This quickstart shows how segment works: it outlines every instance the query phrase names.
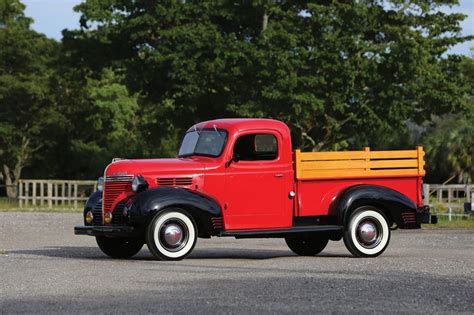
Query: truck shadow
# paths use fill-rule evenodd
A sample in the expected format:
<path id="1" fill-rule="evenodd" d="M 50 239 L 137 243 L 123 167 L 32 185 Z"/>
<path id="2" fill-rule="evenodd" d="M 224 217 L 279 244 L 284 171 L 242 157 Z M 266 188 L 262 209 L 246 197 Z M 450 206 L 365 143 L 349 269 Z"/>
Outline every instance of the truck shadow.
<path id="1" fill-rule="evenodd" d="M 195 249 L 186 259 L 196 260 L 201 259 L 225 259 L 258 260 L 299 257 L 290 251 L 280 250 L 267 250 L 245 249 L 223 248 L 213 248 L 211 249 Z M 109 260 L 111 259 L 101 252 L 99 248 L 89 247 L 57 246 L 59 247 L 45 247 L 38 249 L 7 250 L 6 255 L 14 254 L 23 255 L 29 255 L 56 258 L 83 259 L 94 260 Z M 127 260 L 132 261 L 152 261 L 157 259 L 144 247 L 137 255 Z M 323 252 L 314 258 L 351 258 L 352 256 L 348 254 L 346 255 L 326 253 Z"/>

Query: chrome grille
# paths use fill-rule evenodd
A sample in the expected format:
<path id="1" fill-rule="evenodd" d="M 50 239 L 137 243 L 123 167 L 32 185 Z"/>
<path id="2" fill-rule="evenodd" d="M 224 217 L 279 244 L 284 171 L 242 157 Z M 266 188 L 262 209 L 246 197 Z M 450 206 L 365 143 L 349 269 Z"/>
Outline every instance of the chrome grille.
<path id="1" fill-rule="evenodd" d="M 97 202 L 92 210 L 93 216 L 93 225 L 102 225 L 102 202 Z"/>
<path id="2" fill-rule="evenodd" d="M 113 212 L 112 217 L 112 225 L 123 225 L 126 223 L 123 215 L 123 211 L 125 206 L 125 202 L 122 201 L 117 204 Z"/>
<path id="3" fill-rule="evenodd" d="M 411 225 L 416 224 L 416 213 L 414 212 L 403 212 L 402 214 L 402 218 L 404 222 L 405 225 Z"/>
<path id="4" fill-rule="evenodd" d="M 107 176 L 104 184 L 103 205 L 104 212 L 111 212 L 113 203 L 114 203 L 120 194 L 126 191 L 131 191 L 131 185 L 130 183 L 133 179 L 133 175 L 126 175 L 122 176 Z"/>
<path id="5" fill-rule="evenodd" d="M 108 182 L 130 182 L 133 180 L 134 176 L 132 175 L 120 175 L 116 176 L 106 176 L 105 181 Z"/>
<path id="6" fill-rule="evenodd" d="M 211 217 L 211 221 L 214 229 L 217 230 L 223 229 L 223 221 L 222 217 Z"/>
<path id="7" fill-rule="evenodd" d="M 157 180 L 156 181 L 158 186 L 189 186 L 193 184 L 193 178 L 191 177 L 172 178 L 170 178 L 157 178 Z"/>

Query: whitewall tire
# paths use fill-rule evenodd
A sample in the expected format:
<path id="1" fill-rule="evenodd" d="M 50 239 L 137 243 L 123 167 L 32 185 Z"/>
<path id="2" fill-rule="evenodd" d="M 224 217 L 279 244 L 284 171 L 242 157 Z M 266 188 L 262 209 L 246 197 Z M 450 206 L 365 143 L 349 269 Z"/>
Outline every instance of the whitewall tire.
<path id="1" fill-rule="evenodd" d="M 185 210 L 177 208 L 171 208 L 157 214 L 150 223 L 147 229 L 146 238 L 147 245 L 152 254 L 160 260 L 180 260 L 187 256 L 193 249 L 196 243 L 197 237 L 197 230 L 196 225 L 191 215 Z"/>
<path id="2" fill-rule="evenodd" d="M 348 223 L 345 228 L 343 236 L 344 242 L 347 248 L 354 256 L 361 257 L 375 257 L 383 253 L 389 244 L 391 232 L 388 221 L 384 214 L 377 208 L 370 206 L 364 206 L 356 209 L 351 215 Z"/>

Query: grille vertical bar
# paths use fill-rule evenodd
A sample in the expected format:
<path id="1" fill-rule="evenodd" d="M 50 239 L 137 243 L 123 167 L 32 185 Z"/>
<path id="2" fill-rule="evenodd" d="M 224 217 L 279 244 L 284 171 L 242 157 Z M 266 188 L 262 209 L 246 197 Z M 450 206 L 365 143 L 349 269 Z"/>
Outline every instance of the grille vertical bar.
<path id="1" fill-rule="evenodd" d="M 133 175 L 126 175 L 128 176 L 122 175 L 124 176 L 107 176 L 105 180 L 104 186 L 103 201 L 103 208 L 104 212 L 112 212 L 112 207 L 115 201 L 116 201 L 120 194 L 126 191 L 131 191 L 130 183 L 133 179 Z"/>

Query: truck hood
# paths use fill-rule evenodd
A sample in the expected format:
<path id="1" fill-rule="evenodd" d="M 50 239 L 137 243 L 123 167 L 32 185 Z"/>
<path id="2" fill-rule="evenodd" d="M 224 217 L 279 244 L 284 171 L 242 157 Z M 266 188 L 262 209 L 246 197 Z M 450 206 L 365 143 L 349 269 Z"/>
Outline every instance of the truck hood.
<path id="1" fill-rule="evenodd" d="M 169 159 L 145 159 L 121 160 L 111 163 L 107 168 L 105 172 L 105 176 L 113 176 L 136 175 L 140 174 L 146 177 L 153 177 L 165 175 L 189 175 L 191 176 L 204 174 L 204 164 L 198 161 L 190 158 L 171 158 Z"/>

